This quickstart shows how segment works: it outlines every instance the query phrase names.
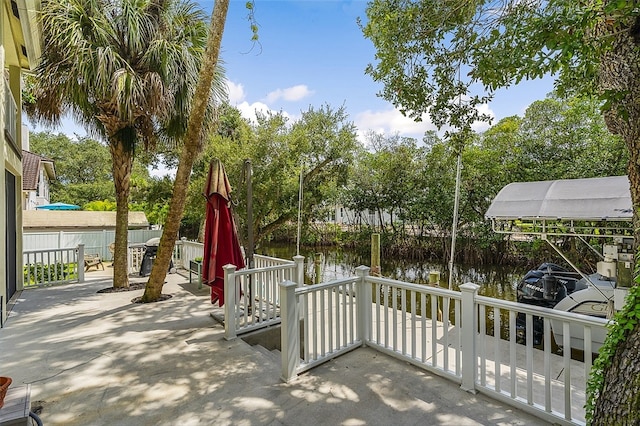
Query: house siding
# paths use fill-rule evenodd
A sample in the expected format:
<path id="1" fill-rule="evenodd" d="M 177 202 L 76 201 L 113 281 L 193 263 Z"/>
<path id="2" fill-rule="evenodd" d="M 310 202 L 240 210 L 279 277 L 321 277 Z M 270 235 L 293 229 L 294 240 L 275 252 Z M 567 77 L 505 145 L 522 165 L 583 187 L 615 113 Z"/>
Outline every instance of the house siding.
<path id="1" fill-rule="evenodd" d="M 22 131 L 21 102 L 21 76 L 23 68 L 32 69 L 39 58 L 40 48 L 41 27 L 38 21 L 39 3 L 32 0 L 16 0 L 18 5 L 20 26 L 23 32 L 18 50 L 12 37 L 6 38 L 4 34 L 12 34 L 4 30 L 0 31 L 0 64 L 2 64 L 2 73 L 0 77 L 0 148 L 0 188 L 3 194 L 0 198 L 0 297 L 3 301 L 0 305 L 0 323 L 4 323 L 8 315 L 7 310 L 10 282 L 12 289 L 15 282 L 16 295 L 23 289 L 23 272 L 22 253 L 23 249 L 22 204 L 22 160 L 21 145 Z M 9 15 L 4 3 L 0 10 L 0 27 L 5 28 L 14 17 Z M 15 115 L 11 113 L 7 123 L 7 107 L 16 108 Z M 7 188 L 7 176 L 14 184 L 15 188 Z M 15 264 L 7 268 L 7 261 L 15 259 Z M 8 277 L 8 271 L 15 271 L 15 276 Z M 12 223 L 7 223 L 9 218 L 16 218 Z M 24 55 L 23 46 L 29 55 Z M 9 192 L 15 195 L 10 199 Z"/>

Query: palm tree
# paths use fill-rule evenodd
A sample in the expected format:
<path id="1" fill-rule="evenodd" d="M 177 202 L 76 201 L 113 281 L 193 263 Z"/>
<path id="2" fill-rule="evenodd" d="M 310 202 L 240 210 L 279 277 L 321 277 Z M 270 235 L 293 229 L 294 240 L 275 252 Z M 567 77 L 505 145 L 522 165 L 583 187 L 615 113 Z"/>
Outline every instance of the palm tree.
<path id="1" fill-rule="evenodd" d="M 170 203 L 167 218 L 155 261 L 141 302 L 153 302 L 159 300 L 171 257 L 174 243 L 177 236 L 180 220 L 183 216 L 191 170 L 196 157 L 202 150 L 203 136 L 202 128 L 206 121 L 206 111 L 211 104 L 207 97 L 197 96 L 193 100 L 193 106 L 189 118 L 187 131 L 181 153 L 175 179 L 172 199 Z M 214 8 L 212 14 L 207 45 L 196 89 L 196 94 L 210 92 L 216 81 L 213 75 L 218 66 L 220 49 L 229 4 L 229 0 L 215 0 Z"/>
<path id="2" fill-rule="evenodd" d="M 184 0 L 44 0 L 42 6 L 42 18 L 44 42 L 42 62 L 38 68 L 34 91 L 36 101 L 32 115 L 34 119 L 56 124 L 66 114 L 71 114 L 92 136 L 104 139 L 110 148 L 117 206 L 114 263 L 114 287 L 128 287 L 127 253 L 128 247 L 128 207 L 131 171 L 136 148 L 154 149 L 158 143 L 175 141 L 184 135 L 197 79 L 207 40 L 207 28 L 202 10 L 194 4 Z M 213 89 L 206 93 L 212 96 Z"/>

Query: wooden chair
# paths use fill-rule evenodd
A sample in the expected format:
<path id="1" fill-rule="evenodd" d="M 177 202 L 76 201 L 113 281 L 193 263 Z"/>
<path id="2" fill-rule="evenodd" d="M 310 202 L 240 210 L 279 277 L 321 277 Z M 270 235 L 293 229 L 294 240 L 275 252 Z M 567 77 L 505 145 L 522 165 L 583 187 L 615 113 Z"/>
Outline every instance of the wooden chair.
<path id="1" fill-rule="evenodd" d="M 95 266 L 97 271 L 98 267 L 101 267 L 103 271 L 104 270 L 104 266 L 101 259 L 99 254 L 88 254 L 84 256 L 85 273 L 90 268 Z"/>

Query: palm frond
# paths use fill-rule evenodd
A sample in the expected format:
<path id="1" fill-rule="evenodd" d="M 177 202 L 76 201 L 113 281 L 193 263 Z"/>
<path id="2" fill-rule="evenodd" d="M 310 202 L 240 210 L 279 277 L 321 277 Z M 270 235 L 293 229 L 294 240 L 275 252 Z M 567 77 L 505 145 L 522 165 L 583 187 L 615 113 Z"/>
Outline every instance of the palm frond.
<path id="1" fill-rule="evenodd" d="M 208 34 L 205 14 L 199 6 L 191 1 L 175 0 L 43 0 L 42 5 L 42 20 L 44 40 L 43 57 L 38 69 L 34 92 L 37 100 L 31 117 L 37 120 L 56 123 L 65 113 L 70 113 L 93 135 L 100 135 L 107 138 L 124 135 L 135 142 L 143 141 L 146 147 L 153 147 L 158 140 L 166 141 L 180 138 L 184 133 L 196 84 Z M 216 83 L 209 96 L 210 110 L 214 110 L 216 102 L 226 97 L 223 69 L 216 73 Z M 131 128 L 138 132 L 135 138 L 130 136 Z"/>

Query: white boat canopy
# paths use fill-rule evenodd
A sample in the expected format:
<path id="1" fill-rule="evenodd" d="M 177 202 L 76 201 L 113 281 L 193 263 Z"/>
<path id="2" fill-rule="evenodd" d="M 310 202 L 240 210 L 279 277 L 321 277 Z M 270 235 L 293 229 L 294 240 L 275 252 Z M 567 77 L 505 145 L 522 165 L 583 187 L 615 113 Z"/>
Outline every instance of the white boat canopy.
<path id="1" fill-rule="evenodd" d="M 493 201 L 485 215 L 486 219 L 497 220 L 522 220 L 609 221 L 632 221 L 632 206 L 628 176 L 615 176 L 613 177 L 593 178 L 511 183 L 502 188 Z"/>
<path id="2" fill-rule="evenodd" d="M 502 188 L 493 201 L 484 217 L 491 221 L 494 232 L 508 234 L 590 236 L 591 237 L 632 236 L 632 206 L 628 176 L 511 183 Z"/>

